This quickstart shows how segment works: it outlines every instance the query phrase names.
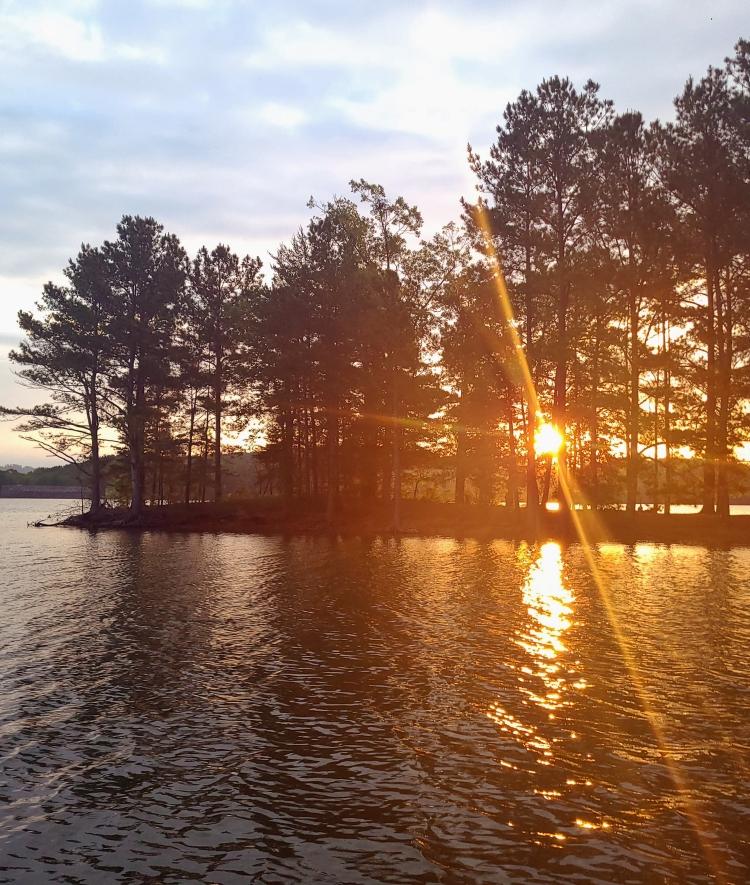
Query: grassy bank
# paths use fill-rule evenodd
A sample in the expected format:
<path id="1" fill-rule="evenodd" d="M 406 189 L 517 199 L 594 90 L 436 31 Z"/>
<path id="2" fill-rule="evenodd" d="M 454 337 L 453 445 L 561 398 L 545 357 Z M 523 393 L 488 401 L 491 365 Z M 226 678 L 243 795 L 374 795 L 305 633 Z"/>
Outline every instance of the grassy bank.
<path id="1" fill-rule="evenodd" d="M 725 547 L 750 545 L 750 516 L 733 516 L 727 519 L 693 514 L 671 514 L 637 513 L 632 516 L 620 511 L 579 511 L 575 521 L 566 512 L 544 512 L 534 524 L 523 510 L 518 511 L 502 507 L 461 506 L 421 501 L 403 501 L 400 535 L 468 537 L 487 540 L 494 538 L 539 540 L 550 539 L 573 541 L 578 539 L 577 521 L 591 541 L 631 543 L 638 541 L 705 545 Z M 391 508 L 387 506 L 365 507 L 346 505 L 331 525 L 326 521 L 324 508 L 313 502 L 295 502 L 288 508 L 278 499 L 262 498 L 254 500 L 231 500 L 217 504 L 168 505 L 161 507 L 148 507 L 142 517 L 134 521 L 125 509 L 106 509 L 94 520 L 88 514 L 70 517 L 62 524 L 79 528 L 254 533 L 307 534 L 333 533 L 349 536 L 394 534 Z"/>

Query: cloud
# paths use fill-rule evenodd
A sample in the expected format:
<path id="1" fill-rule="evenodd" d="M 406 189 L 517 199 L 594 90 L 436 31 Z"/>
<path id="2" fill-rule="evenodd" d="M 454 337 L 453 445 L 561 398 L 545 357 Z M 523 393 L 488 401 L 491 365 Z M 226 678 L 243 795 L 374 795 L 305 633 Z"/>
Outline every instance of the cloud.
<path id="1" fill-rule="evenodd" d="M 459 215 L 459 197 L 473 190 L 465 158 L 466 141 L 486 151 L 506 101 L 551 73 L 566 73 L 579 82 L 592 76 L 621 107 L 639 107 L 648 116 L 670 114 L 672 98 L 689 73 L 700 75 L 709 63 L 720 63 L 747 24 L 746 0 L 714 0 L 709 12 L 686 14 L 679 0 L 600 0 L 594 13 L 586 0 L 452 0 L 335 3 L 330 0 L 284 0 L 278 4 L 225 0 L 129 0 L 124 4 L 87 0 L 0 0 L 0 216 L 0 349 L 17 342 L 15 319 L 18 309 L 32 307 L 47 279 L 62 280 L 62 268 L 83 242 L 95 243 L 113 235 L 117 220 L 124 212 L 154 214 L 193 251 L 203 243 L 229 242 L 236 250 L 267 257 L 307 219 L 306 198 L 346 194 L 351 177 L 375 181 L 421 207 L 428 232 Z M 16 401 L 20 394 L 6 362 L 0 362 L 0 402 Z"/>
<path id="2" fill-rule="evenodd" d="M 81 12 L 91 12 L 92 5 L 87 3 L 69 4 L 79 15 L 64 11 L 64 3 L 54 6 L 43 6 L 36 9 L 11 2 L 0 15 L 0 45 L 7 52 L 21 53 L 29 49 L 42 51 L 74 62 L 99 63 L 112 59 L 145 60 L 162 63 L 166 58 L 157 50 L 147 45 L 136 45 L 115 41 L 107 41 L 100 26 L 95 20 L 79 17 Z"/>
<path id="3" fill-rule="evenodd" d="M 202 11 L 220 5 L 221 0 L 153 0 L 155 6 L 160 7 L 185 9 L 195 11 Z"/>
<path id="4" fill-rule="evenodd" d="M 28 14 L 5 15 L 0 18 L 0 25 L 4 33 L 5 44 L 24 45 L 35 44 L 75 61 L 101 61 L 105 56 L 104 41 L 99 27 L 94 23 L 80 21 L 70 16 L 51 11 Z"/>
<path id="5" fill-rule="evenodd" d="M 153 213 L 193 249 L 202 241 L 224 241 L 264 257 L 306 220 L 305 202 L 311 193 L 322 199 L 348 190 L 347 180 L 364 176 L 420 205 L 430 230 L 457 216 L 459 197 L 473 188 L 465 160 L 466 141 L 485 151 L 507 101 L 551 72 L 569 73 L 579 82 L 592 75 L 620 105 L 641 107 L 647 115 L 669 115 L 672 97 L 690 72 L 700 75 L 709 62 L 720 63 L 745 25 L 745 0 L 716 0 L 709 16 L 683 16 L 677 0 L 656 5 L 640 0 L 601 0 L 594 16 L 588 3 L 473 0 L 336 4 L 326 0 L 285 0 L 280 4 L 250 4 L 233 0 L 131 0 L 126 4 L 78 0 L 0 1 L 0 77 L 5 85 L 0 101 L 0 331 L 12 332 L 18 307 L 32 305 L 46 279 L 55 278 L 82 241 L 97 242 L 111 235 L 123 212 Z"/>
<path id="6" fill-rule="evenodd" d="M 359 66 L 374 58 L 371 47 L 352 44 L 346 33 L 301 20 L 269 28 L 261 38 L 260 45 L 252 49 L 244 56 L 245 67 L 270 70 L 282 67 L 287 69 L 316 66 Z"/>
<path id="7" fill-rule="evenodd" d="M 271 102 L 263 105 L 260 110 L 259 115 L 261 120 L 273 126 L 290 129 L 296 129 L 308 120 L 308 114 L 300 108 L 291 105 L 275 102 Z"/>
<path id="8" fill-rule="evenodd" d="M 269 27 L 243 60 L 249 70 L 297 72 L 298 77 L 319 77 L 322 72 L 340 72 L 333 89 L 323 89 L 318 102 L 338 119 L 365 129 L 409 133 L 428 139 L 438 139 L 456 149 L 465 144 L 470 132 L 480 123 L 491 129 L 505 105 L 525 84 L 521 71 L 552 44 L 595 42 L 620 22 L 622 4 L 607 0 L 599 5 L 596 17 L 582 6 L 506 3 L 502 7 L 477 4 L 471 10 L 419 4 L 400 7 L 385 4 L 381 13 L 356 29 L 350 21 L 321 22 L 303 19 Z"/>

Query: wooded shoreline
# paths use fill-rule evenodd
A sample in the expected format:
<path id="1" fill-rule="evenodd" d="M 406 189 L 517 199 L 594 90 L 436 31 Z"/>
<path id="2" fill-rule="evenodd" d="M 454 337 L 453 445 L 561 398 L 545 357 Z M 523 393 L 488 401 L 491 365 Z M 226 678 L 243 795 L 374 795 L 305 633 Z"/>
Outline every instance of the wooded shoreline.
<path id="1" fill-rule="evenodd" d="M 550 76 L 506 105 L 486 154 L 468 147 L 468 163 L 477 190 L 460 200 L 461 215 L 426 238 L 419 206 L 366 179 L 350 179 L 349 195 L 308 201 L 306 222 L 272 253 L 266 276 L 260 256 L 240 255 L 224 242 L 189 254 L 177 235 L 149 216 L 123 214 L 113 237 L 82 247 L 64 269 L 65 283 L 47 282 L 35 311 L 19 311 L 20 344 L 8 354 L 24 383 L 45 397 L 38 405 L 0 406 L 0 414 L 46 452 L 84 469 L 94 512 L 107 498 L 130 502 L 130 520 L 144 520 L 146 501 L 190 501 L 230 498 L 225 458 L 233 451 L 256 452 L 253 493 L 290 499 L 327 498 L 326 526 L 346 524 L 345 500 L 392 501 L 392 513 L 377 517 L 376 526 L 423 531 L 401 522 L 400 503 L 412 482 L 429 501 L 528 502 L 546 525 L 546 503 L 569 494 L 577 501 L 623 501 L 632 520 L 643 497 L 666 508 L 685 498 L 700 500 L 702 511 L 729 518 L 731 499 L 748 492 L 738 462 L 750 456 L 750 163 L 750 41 L 741 38 L 723 65 L 687 81 L 674 103 L 674 119 L 649 123 L 636 110 L 619 113 L 591 79 L 578 88 L 568 77 Z M 450 534 L 464 529 L 460 519 L 447 522 Z"/>
<path id="2" fill-rule="evenodd" d="M 141 517 L 134 519 L 126 508 L 107 508 L 95 516 L 89 513 L 69 517 L 56 525 L 94 530 L 121 529 L 138 531 L 217 532 L 252 534 L 374 536 L 442 536 L 483 540 L 499 539 L 537 541 L 546 540 L 579 541 L 577 523 L 591 543 L 671 543 L 715 547 L 750 546 L 750 515 L 718 517 L 714 515 L 639 513 L 634 515 L 615 510 L 577 511 L 575 520 L 566 512 L 545 512 L 534 521 L 525 510 L 494 506 L 464 505 L 416 501 L 403 501 L 401 531 L 395 532 L 392 526 L 392 510 L 389 506 L 344 508 L 334 521 L 327 521 L 323 502 L 297 502 L 289 509 L 278 498 L 215 503 L 147 507 Z"/>

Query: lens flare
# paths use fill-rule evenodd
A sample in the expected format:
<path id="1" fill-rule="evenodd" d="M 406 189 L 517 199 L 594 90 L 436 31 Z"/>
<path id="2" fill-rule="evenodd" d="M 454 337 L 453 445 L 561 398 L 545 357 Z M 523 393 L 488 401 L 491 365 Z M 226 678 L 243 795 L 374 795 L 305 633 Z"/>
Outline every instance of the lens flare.
<path id="1" fill-rule="evenodd" d="M 564 441 L 563 435 L 557 427 L 551 423 L 546 422 L 539 425 L 536 432 L 534 442 L 537 455 L 557 455 L 563 445 Z"/>
<path id="2" fill-rule="evenodd" d="M 651 706 L 634 657 L 619 622 L 604 574 L 599 567 L 589 534 L 575 506 L 571 479 L 563 469 L 559 476 L 560 486 L 594 582 L 604 604 L 609 620 L 634 686 L 660 749 L 661 756 L 684 803 L 688 817 L 716 880 L 721 883 L 728 881 L 722 862 L 714 847 L 714 836 L 692 795 L 681 769 L 667 742 L 665 733 L 658 716 Z M 490 221 L 485 207 L 480 201 L 477 206 L 477 219 L 496 286 L 497 302 L 507 327 L 506 332 L 513 347 L 530 410 L 537 414 L 540 410 L 537 392 L 520 338 L 500 261 L 495 248 Z M 562 434 L 554 426 L 559 440 L 558 451 L 563 442 Z M 577 497 L 581 497 L 580 490 L 576 488 Z"/>

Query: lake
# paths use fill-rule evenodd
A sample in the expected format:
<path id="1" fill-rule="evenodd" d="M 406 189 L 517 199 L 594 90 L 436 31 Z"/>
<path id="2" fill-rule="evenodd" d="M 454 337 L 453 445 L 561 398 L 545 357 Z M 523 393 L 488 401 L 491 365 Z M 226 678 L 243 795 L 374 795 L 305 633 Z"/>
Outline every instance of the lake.
<path id="1" fill-rule="evenodd" d="M 750 876 L 750 549 L 710 550 L 698 547 L 602 545 L 595 553 L 604 586 L 596 587 L 581 546 L 418 538 L 380 540 L 111 532 L 26 528 L 27 521 L 60 508 L 60 501 L 2 500 L 0 507 L 2 581 L 0 585 L 0 882 L 70 882 L 353 883 L 746 882 Z"/>

